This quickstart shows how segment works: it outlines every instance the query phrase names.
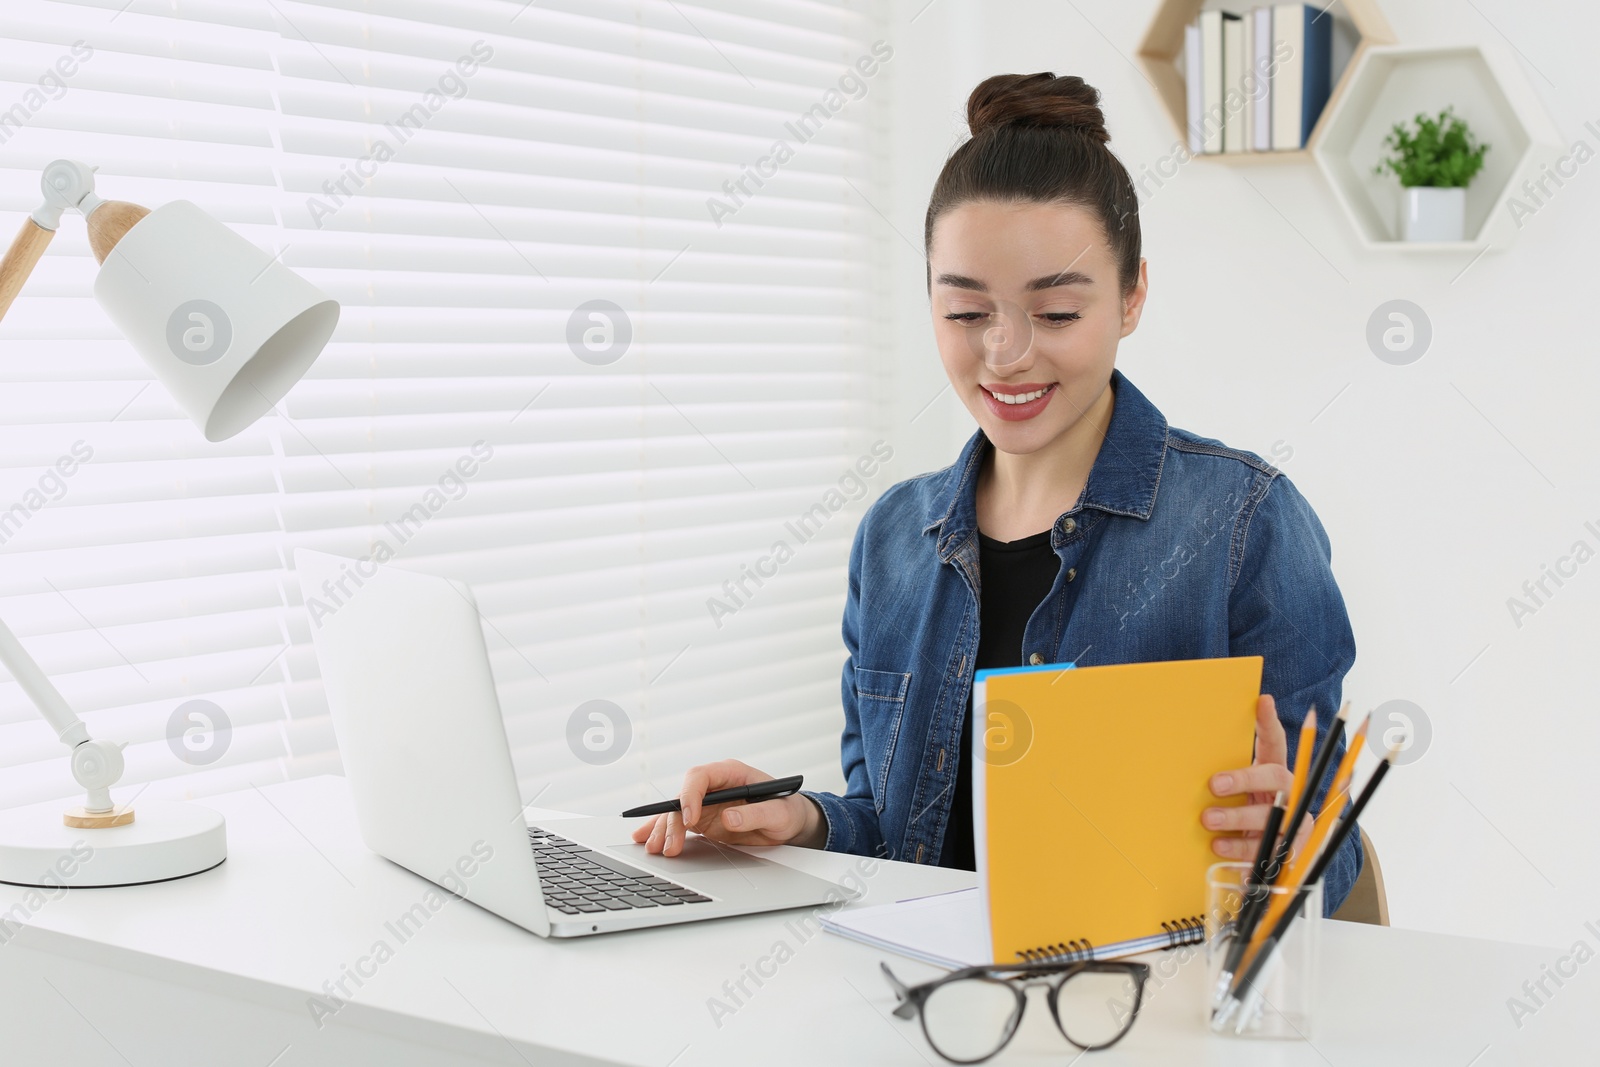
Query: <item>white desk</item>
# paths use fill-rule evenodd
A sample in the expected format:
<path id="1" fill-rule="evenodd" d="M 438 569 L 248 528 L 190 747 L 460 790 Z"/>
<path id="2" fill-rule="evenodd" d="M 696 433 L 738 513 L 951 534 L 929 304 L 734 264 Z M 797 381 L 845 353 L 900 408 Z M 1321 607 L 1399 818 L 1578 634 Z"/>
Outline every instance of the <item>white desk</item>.
<path id="1" fill-rule="evenodd" d="M 877 971 L 880 958 L 914 980 L 936 971 L 800 925 L 805 910 L 564 941 L 543 941 L 465 902 L 450 901 L 402 944 L 383 925 L 421 901 L 430 884 L 368 852 L 360 844 L 344 779 L 321 777 L 209 799 L 228 819 L 231 858 L 214 872 L 174 883 L 126 889 L 76 891 L 49 903 L 0 950 L 5 1063 L 278 1067 L 312 1064 L 620 1064 L 681 1067 L 703 1064 L 940 1064 L 914 1025 L 892 1018 L 893 997 Z M 1144 1012 L 1118 1047 L 1083 1058 L 1084 1064 L 1375 1065 L 1590 1064 L 1600 1058 L 1595 1007 L 1600 1001 L 1600 960 L 1587 964 L 1534 1016 L 1515 1026 L 1505 1002 L 1559 953 L 1548 949 L 1330 922 L 1325 930 L 1321 977 L 1324 1009 L 1310 1044 L 1249 1041 L 1209 1036 L 1199 1017 L 1204 958 L 1197 953 L 1163 985 L 1153 975 Z M 869 881 L 868 904 L 971 884 L 971 873 L 883 862 Z M 995 1064 L 1063 1064 L 1073 1060 L 1036 993 L 1021 1032 Z M 318 1028 L 307 1000 L 369 953 L 380 938 L 395 948 L 341 1009 Z M 793 953 L 728 1017 L 715 1021 L 708 1004 L 781 942 Z M 854 858 L 787 848 L 769 854 L 821 876 L 839 878 Z M 24 890 L 0 885 L 0 910 L 22 899 Z"/>

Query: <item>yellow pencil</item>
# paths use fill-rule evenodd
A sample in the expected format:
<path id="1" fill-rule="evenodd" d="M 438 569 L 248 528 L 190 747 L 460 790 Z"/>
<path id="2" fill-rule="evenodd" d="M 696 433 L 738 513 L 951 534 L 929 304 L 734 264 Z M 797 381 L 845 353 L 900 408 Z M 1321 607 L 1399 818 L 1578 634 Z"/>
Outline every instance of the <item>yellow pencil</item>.
<path id="1" fill-rule="evenodd" d="M 1293 778 L 1286 802 L 1286 811 L 1293 812 L 1296 808 L 1299 796 L 1307 776 L 1316 739 L 1316 711 L 1314 705 L 1309 711 L 1302 725 L 1297 748 Z"/>
<path id="2" fill-rule="evenodd" d="M 1369 713 L 1352 737 L 1329 790 L 1330 795 L 1341 792 L 1347 792 L 1358 755 L 1364 743 L 1371 717 Z"/>

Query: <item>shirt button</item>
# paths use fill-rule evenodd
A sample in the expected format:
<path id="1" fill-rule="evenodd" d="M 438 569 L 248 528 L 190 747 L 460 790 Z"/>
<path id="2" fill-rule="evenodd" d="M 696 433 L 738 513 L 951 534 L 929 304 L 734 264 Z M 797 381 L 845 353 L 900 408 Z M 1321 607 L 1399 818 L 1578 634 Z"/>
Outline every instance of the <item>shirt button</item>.
<path id="1" fill-rule="evenodd" d="M 1062 526 L 1063 532 L 1070 535 L 1076 531 L 1077 524 L 1075 519 L 1068 517 L 1063 521 Z"/>
<path id="2" fill-rule="evenodd" d="M 1068 568 L 1066 575 L 1067 582 L 1072 582 L 1075 578 L 1077 573 L 1075 568 Z"/>
<path id="3" fill-rule="evenodd" d="M 1043 656 L 1039 653 L 1035 652 L 1029 656 L 1029 664 L 1035 666 L 1043 664 L 1044 660 Z"/>

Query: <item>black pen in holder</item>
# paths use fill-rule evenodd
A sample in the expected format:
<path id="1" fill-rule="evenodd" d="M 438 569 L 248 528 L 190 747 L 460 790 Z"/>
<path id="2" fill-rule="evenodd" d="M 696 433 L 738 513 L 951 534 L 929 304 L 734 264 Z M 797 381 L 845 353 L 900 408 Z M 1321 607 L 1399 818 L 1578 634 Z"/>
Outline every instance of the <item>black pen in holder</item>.
<path id="1" fill-rule="evenodd" d="M 1283 929 L 1282 940 L 1276 944 L 1254 978 L 1219 1010 L 1215 997 L 1208 997 L 1204 1006 L 1206 1027 L 1220 1033 L 1250 1037 L 1302 1040 L 1312 1037 L 1318 952 L 1322 923 L 1322 888 L 1319 882 L 1306 890 L 1302 915 Z M 1207 990 L 1214 989 L 1221 981 L 1235 945 L 1239 915 L 1250 888 L 1253 864 L 1229 862 L 1212 865 L 1207 874 Z M 1275 915 L 1293 904 L 1301 889 L 1268 885 L 1261 911 Z M 1249 969 L 1260 949 L 1253 947 L 1245 951 L 1240 973 Z"/>

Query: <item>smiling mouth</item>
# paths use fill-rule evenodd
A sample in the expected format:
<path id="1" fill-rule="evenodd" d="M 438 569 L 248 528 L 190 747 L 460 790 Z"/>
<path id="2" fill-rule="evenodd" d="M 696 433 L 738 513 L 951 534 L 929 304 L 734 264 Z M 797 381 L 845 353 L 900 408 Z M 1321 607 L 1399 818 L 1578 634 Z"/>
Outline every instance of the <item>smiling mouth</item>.
<path id="1" fill-rule="evenodd" d="M 1056 387 L 1053 384 L 1022 393 L 1000 392 L 993 388 L 985 386 L 979 386 L 988 394 L 997 401 L 1001 403 L 1014 406 L 1029 403 L 1043 397 Z"/>

